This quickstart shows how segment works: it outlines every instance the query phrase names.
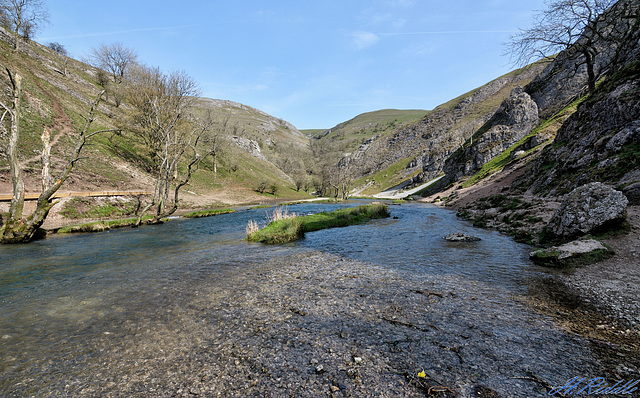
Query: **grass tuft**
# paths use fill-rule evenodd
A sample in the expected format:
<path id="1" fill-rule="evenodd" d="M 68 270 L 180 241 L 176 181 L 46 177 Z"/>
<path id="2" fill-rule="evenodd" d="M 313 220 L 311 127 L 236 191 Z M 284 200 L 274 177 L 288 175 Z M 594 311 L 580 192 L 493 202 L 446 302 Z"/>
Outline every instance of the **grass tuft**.
<path id="1" fill-rule="evenodd" d="M 228 214 L 233 213 L 236 211 L 232 209 L 215 209 L 213 210 L 207 210 L 195 211 L 187 213 L 182 216 L 185 218 L 200 218 L 214 216 L 224 214 Z"/>
<path id="2" fill-rule="evenodd" d="M 265 228 L 257 231 L 257 225 L 253 219 L 247 227 L 247 240 L 254 242 L 259 242 L 269 244 L 278 244 L 290 242 L 303 238 L 305 233 L 329 228 L 342 227 L 362 223 L 370 219 L 385 218 L 390 216 L 388 206 L 381 204 L 371 204 L 348 208 L 339 209 L 332 212 L 323 212 L 306 216 L 296 216 L 287 218 L 283 218 L 271 221 Z"/>

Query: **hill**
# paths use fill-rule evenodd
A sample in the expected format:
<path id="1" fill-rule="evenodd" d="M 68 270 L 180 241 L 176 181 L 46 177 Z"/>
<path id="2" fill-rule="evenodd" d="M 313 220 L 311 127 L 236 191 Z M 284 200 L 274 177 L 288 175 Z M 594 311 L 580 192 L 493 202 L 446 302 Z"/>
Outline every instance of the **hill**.
<path id="1" fill-rule="evenodd" d="M 202 113 L 210 110 L 216 122 L 215 134 L 219 148 L 215 159 L 209 157 L 194 175 L 191 184 L 184 189 L 183 199 L 187 206 L 198 206 L 289 198 L 307 197 L 306 193 L 298 192 L 294 183 L 294 177 L 306 172 L 306 163 L 311 158 L 308 138 L 289 123 L 247 106 L 227 101 L 201 98 L 197 105 Z M 90 105 L 102 88 L 99 83 L 99 72 L 96 68 L 58 53 L 33 41 L 26 43 L 18 53 L 11 46 L 12 37 L 0 29 L 0 65 L 23 77 L 23 105 L 19 154 L 24 173 L 26 191 L 32 193 L 41 192 L 40 164 L 42 144 L 40 138 L 45 128 L 50 131 L 52 144 L 52 167 L 54 175 L 65 166 L 72 151 L 76 135 L 81 128 Z M 124 134 L 109 133 L 95 136 L 85 148 L 71 176 L 62 187 L 62 191 L 103 191 L 150 190 L 153 186 L 153 179 L 149 172 L 149 159 L 143 155 L 143 148 L 127 140 Z M 103 129 L 115 129 L 129 107 L 116 94 L 117 86 L 111 82 L 92 127 Z M 6 158 L 0 155 L 0 193 L 11 193 L 11 182 Z M 261 182 L 275 187 L 275 195 L 255 192 L 256 186 Z M 8 76 L 2 73 L 1 84 L 8 84 Z M 63 208 L 57 205 L 54 210 Z"/>
<path id="2" fill-rule="evenodd" d="M 421 110 L 407 110 L 386 109 L 364 113 L 359 115 L 330 129 L 313 132 L 311 136 L 323 144 L 330 145 L 343 153 L 350 152 L 358 148 L 360 145 L 369 140 L 374 136 L 382 136 L 389 133 L 399 126 L 405 123 L 417 120 L 424 116 L 429 111 Z"/>
<path id="3" fill-rule="evenodd" d="M 369 139 L 342 160 L 343 164 L 349 168 L 354 180 L 354 189 L 365 194 L 374 194 L 404 182 L 417 184 L 435 178 L 442 173 L 444 161 L 480 127 L 489 119 L 513 88 L 528 84 L 542 69 L 541 65 L 536 64 L 507 74 L 435 108 L 421 117 L 388 128 L 384 134 L 370 135 Z M 412 115 L 418 117 L 418 112 Z"/>

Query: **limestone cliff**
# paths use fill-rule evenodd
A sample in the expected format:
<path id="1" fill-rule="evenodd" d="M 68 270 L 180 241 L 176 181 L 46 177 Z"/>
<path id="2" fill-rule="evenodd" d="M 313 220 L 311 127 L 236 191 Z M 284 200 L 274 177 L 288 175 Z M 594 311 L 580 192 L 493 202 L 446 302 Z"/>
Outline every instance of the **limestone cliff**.
<path id="1" fill-rule="evenodd" d="M 380 171 L 403 159 L 412 159 L 407 167 L 421 173 L 414 179 L 416 182 L 429 180 L 441 174 L 446 159 L 452 154 L 480 128 L 489 120 L 515 87 L 526 85 L 542 71 L 543 65 L 535 64 L 499 78 L 475 90 L 436 108 L 416 123 L 401 126 L 390 134 L 375 136 L 364 143 L 343 162 L 351 165 L 355 171 L 356 178 Z"/>
<path id="2" fill-rule="evenodd" d="M 534 164 L 531 171 L 516 184 L 520 187 L 529 188 L 539 193 L 564 194 L 585 183 L 596 181 L 604 181 L 615 186 L 620 185 L 624 186 L 639 182 L 640 158 L 640 58 L 636 58 L 628 63 L 604 82 L 590 98 L 580 105 L 577 111 L 560 129 L 552 146 L 548 147 Z"/>
<path id="3" fill-rule="evenodd" d="M 480 168 L 490 160 L 499 155 L 514 144 L 523 138 L 537 126 L 539 122 L 537 105 L 521 87 L 516 87 L 488 122 L 474 134 L 469 144 L 447 160 L 444 167 L 444 171 L 453 180 Z"/>
<path id="4" fill-rule="evenodd" d="M 593 181 L 608 181 L 614 184 L 637 165 L 637 155 L 633 145 L 637 144 L 638 118 L 637 64 L 638 56 L 638 17 L 620 18 L 621 14 L 633 16 L 639 9 L 637 2 L 625 0 L 619 2 L 597 22 L 600 33 L 593 45 L 597 50 L 594 66 L 596 76 L 605 79 L 596 92 L 588 94 L 588 78 L 583 56 L 578 49 L 585 36 L 574 46 L 558 54 L 530 84 L 513 92 L 486 124 L 473 134 L 472 138 L 446 160 L 444 168 L 445 175 L 436 186 L 431 187 L 429 193 L 434 193 L 466 175 L 470 175 L 525 137 L 542 121 L 550 121 L 579 98 L 587 98 L 575 114 L 562 125 L 552 146 L 545 150 L 541 158 L 518 185 L 523 186 L 533 185 L 536 191 L 544 190 L 565 194 L 581 184 Z M 543 142 L 546 137 L 534 137 L 523 149 L 530 149 Z M 551 139 L 557 129 L 553 129 Z"/>

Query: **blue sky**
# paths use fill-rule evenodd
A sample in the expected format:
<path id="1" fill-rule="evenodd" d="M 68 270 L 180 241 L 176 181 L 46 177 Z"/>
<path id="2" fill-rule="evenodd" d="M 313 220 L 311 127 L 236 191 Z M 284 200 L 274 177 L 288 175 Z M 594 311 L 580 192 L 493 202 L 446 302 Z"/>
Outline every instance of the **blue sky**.
<path id="1" fill-rule="evenodd" d="M 82 58 L 101 43 L 121 42 L 139 55 L 139 60 L 146 65 L 160 67 L 163 71 L 184 70 L 200 84 L 203 96 L 239 102 L 254 107 L 290 122 L 300 129 L 329 128 L 361 113 L 386 108 L 409 109 L 431 109 L 512 70 L 503 52 L 502 44 L 519 28 L 529 27 L 535 10 L 543 9 L 543 0 L 295 0 L 158 1 L 114 0 L 107 2 L 47 0 L 51 24 L 38 33 L 36 40 L 44 44 L 54 41 L 64 45 L 74 58 Z"/>

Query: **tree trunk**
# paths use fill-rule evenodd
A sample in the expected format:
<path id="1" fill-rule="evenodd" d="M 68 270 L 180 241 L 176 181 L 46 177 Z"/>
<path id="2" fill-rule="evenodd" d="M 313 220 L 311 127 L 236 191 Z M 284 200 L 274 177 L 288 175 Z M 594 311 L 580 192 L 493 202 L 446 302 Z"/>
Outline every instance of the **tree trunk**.
<path id="1" fill-rule="evenodd" d="M 19 36 L 20 25 L 17 25 L 14 34 L 14 49 L 16 52 L 19 51 L 20 35 Z"/>
<path id="2" fill-rule="evenodd" d="M 595 60 L 592 54 L 586 49 L 583 53 L 585 57 L 585 60 L 588 78 L 588 89 L 589 93 L 594 93 L 596 86 L 596 80 L 595 65 Z"/>
<path id="3" fill-rule="evenodd" d="M 13 92 L 12 107 L 10 111 L 11 119 L 11 123 L 9 144 L 7 149 L 13 192 L 8 219 L 5 226 L 5 231 L 9 225 L 22 218 L 24 202 L 24 182 L 22 178 L 20 163 L 18 157 L 19 128 L 20 116 L 20 111 L 21 83 L 22 79 L 20 75 L 12 76 L 8 70 L 9 75 L 13 86 Z"/>
<path id="4" fill-rule="evenodd" d="M 43 134 L 41 138 L 43 143 L 42 160 L 42 188 L 43 192 L 50 188 L 53 182 L 52 180 L 50 166 L 50 157 L 51 149 L 50 138 L 50 134 L 47 128 L 45 126 Z"/>
<path id="5" fill-rule="evenodd" d="M 54 183 L 43 189 L 38 199 L 36 209 L 26 220 L 22 218 L 22 209 L 24 201 L 24 185 L 21 178 L 20 164 L 17 160 L 17 148 L 11 149 L 15 152 L 11 157 L 10 166 L 12 174 L 18 177 L 14 183 L 14 196 L 11 207 L 9 217 L 3 228 L 0 243 L 27 243 L 39 237 L 44 236 L 44 232 L 40 229 L 52 207 L 57 203 L 52 200 L 53 196 L 69 176 L 75 164 L 79 160 L 81 151 L 89 137 L 96 134 L 113 130 L 105 130 L 97 131 L 89 135 L 87 133 L 90 126 L 94 119 L 94 114 L 104 92 L 103 90 L 97 97 L 93 104 L 82 131 L 81 131 L 72 156 L 62 174 Z M 19 101 L 15 99 L 20 90 L 15 88 L 20 86 L 20 77 L 16 75 L 15 80 L 11 77 L 14 84 L 14 105 L 18 105 L 12 112 L 11 141 L 15 140 L 16 147 L 19 130 L 19 120 L 14 116 L 19 116 Z M 44 176 L 49 174 L 43 170 L 43 184 L 46 185 Z M 47 146 L 44 136 L 45 148 L 43 152 L 43 162 Z"/>

